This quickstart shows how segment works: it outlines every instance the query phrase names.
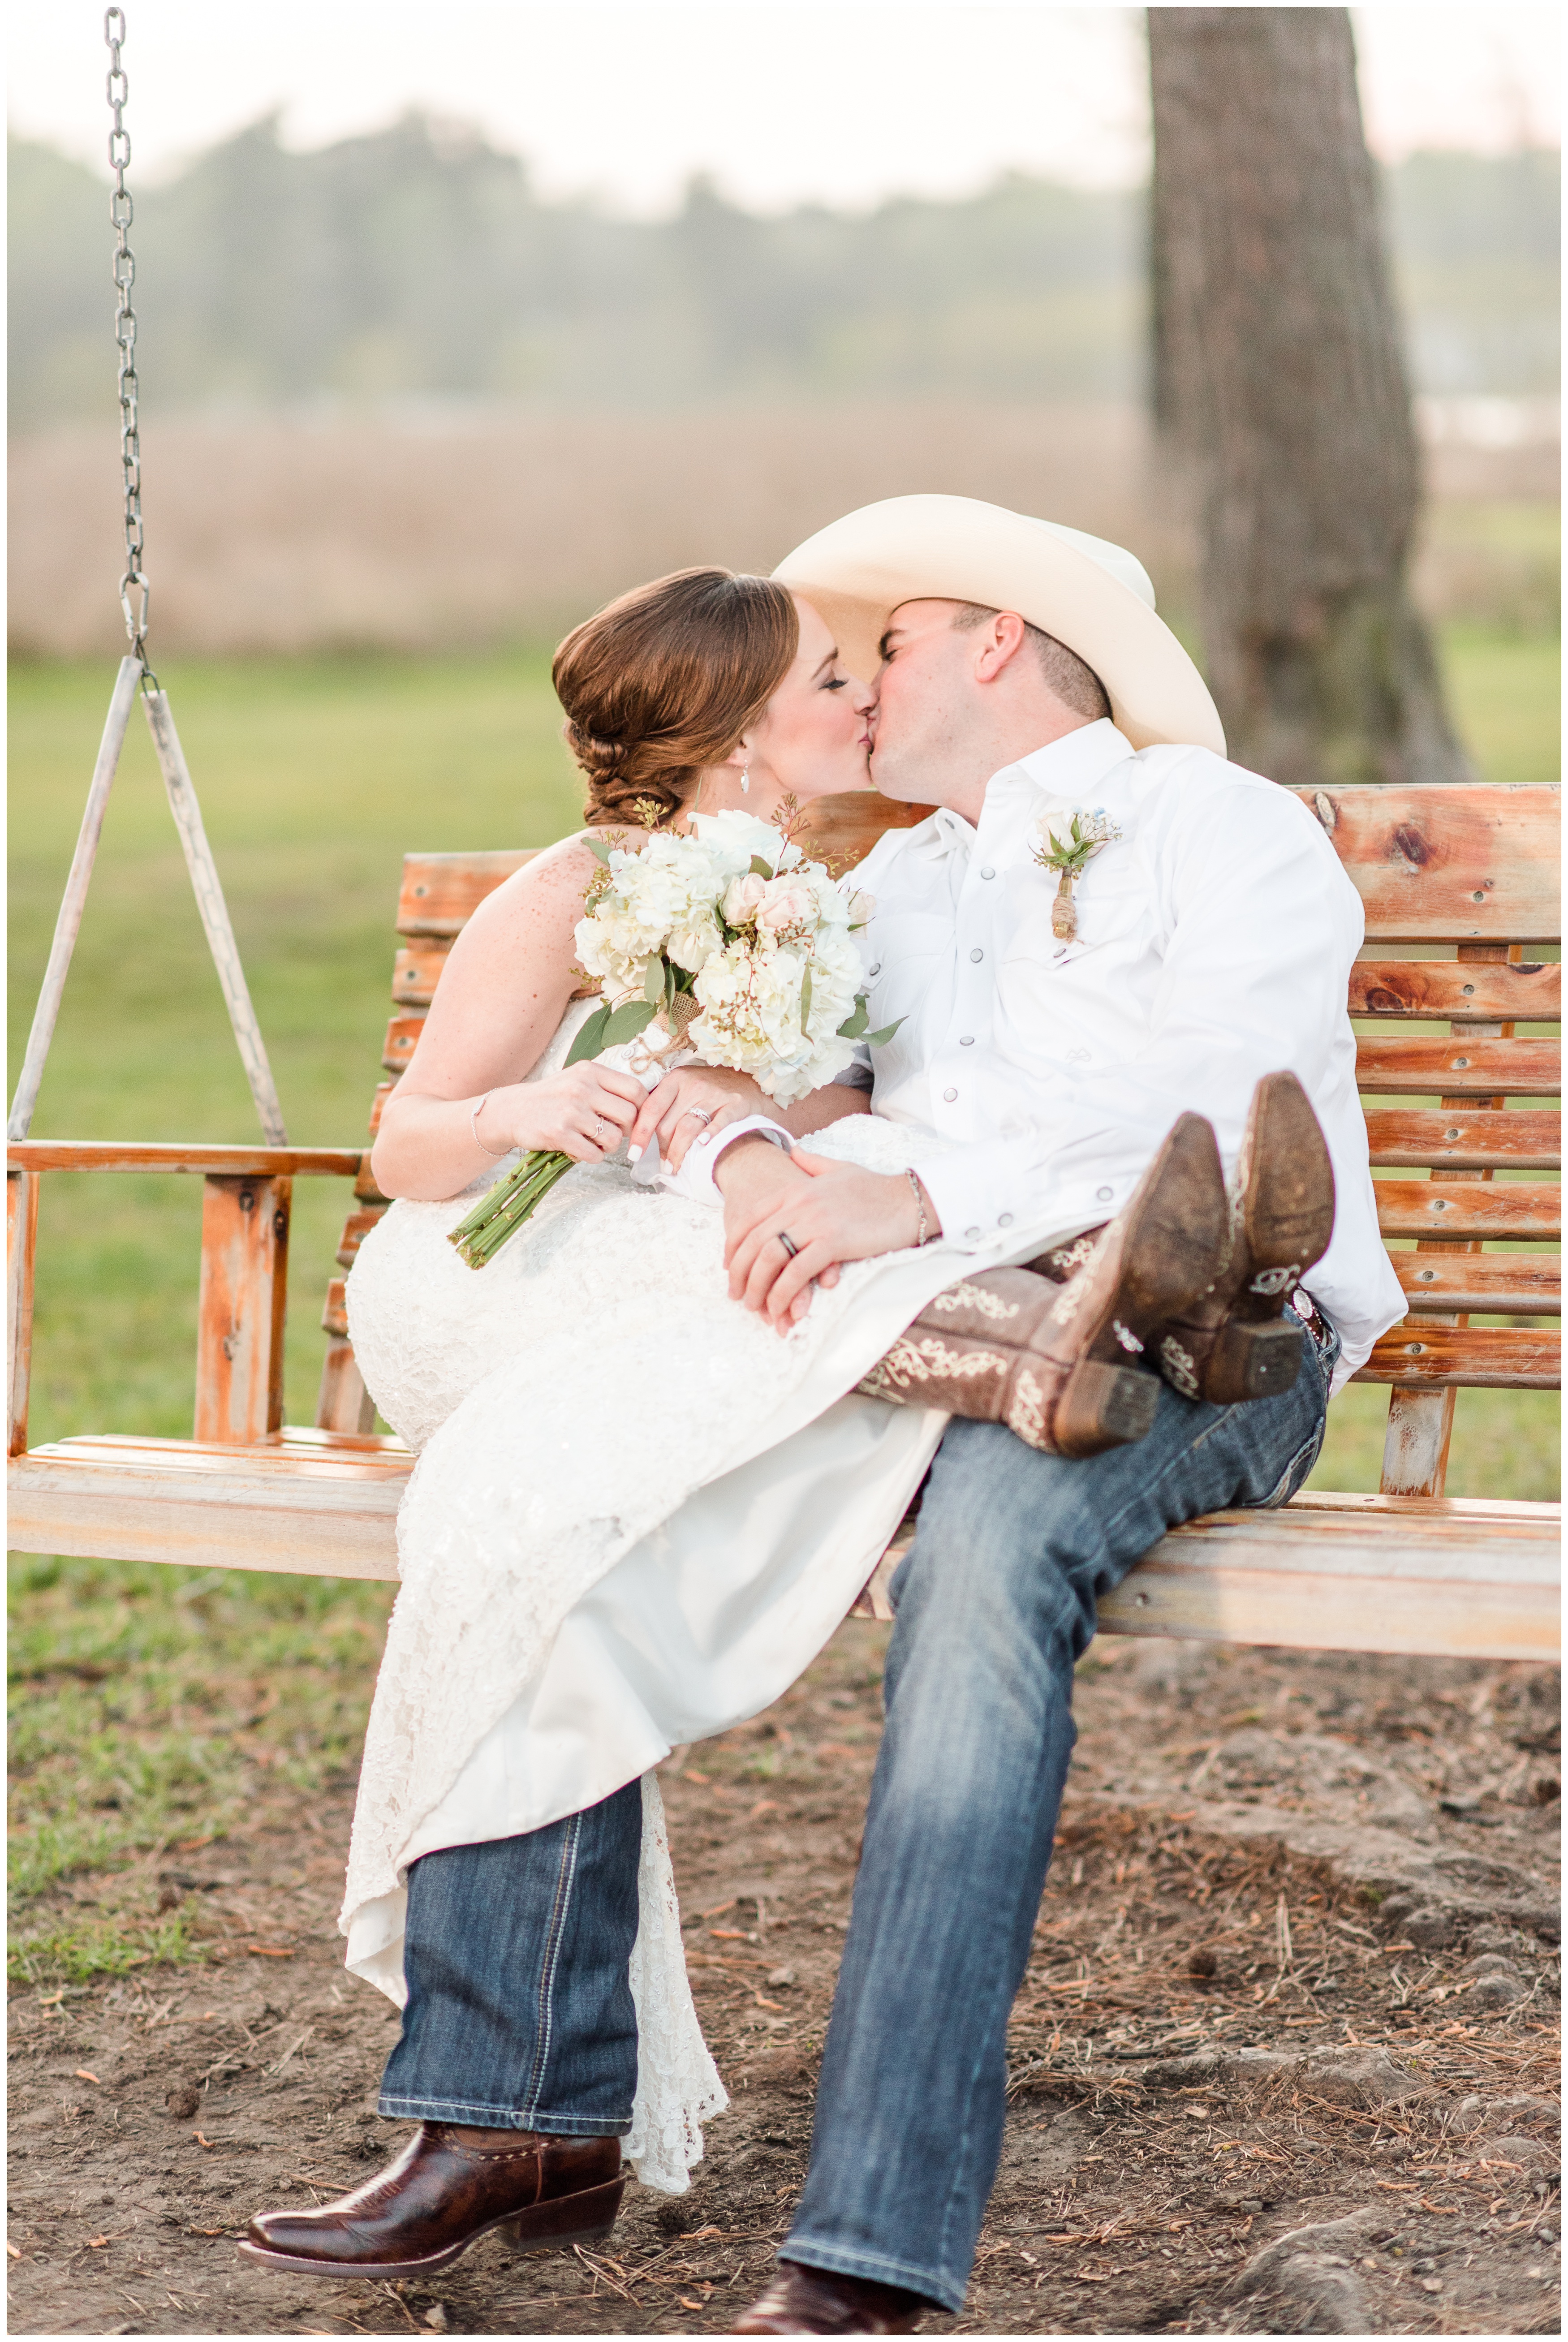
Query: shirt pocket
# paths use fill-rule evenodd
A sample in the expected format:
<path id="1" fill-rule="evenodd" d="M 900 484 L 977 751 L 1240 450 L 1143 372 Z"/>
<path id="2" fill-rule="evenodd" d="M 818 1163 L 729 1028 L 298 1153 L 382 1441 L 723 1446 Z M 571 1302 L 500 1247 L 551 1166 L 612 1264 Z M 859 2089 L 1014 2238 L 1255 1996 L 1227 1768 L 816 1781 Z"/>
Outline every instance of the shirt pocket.
<path id="1" fill-rule="evenodd" d="M 906 1053 L 914 1044 L 914 1026 L 919 1012 L 954 941 L 952 918 L 931 913 L 892 911 L 875 916 L 863 941 L 868 951 L 867 996 L 870 1024 L 873 1031 L 901 1019 L 904 1020 L 896 1040 Z"/>
<path id="2" fill-rule="evenodd" d="M 1055 936 L 1051 922 L 1057 887 L 1054 873 L 1037 889 L 1032 887 L 1024 897 L 1002 956 L 1003 967 L 1044 977 L 1112 945 L 1128 948 L 1141 937 L 1150 907 L 1148 890 L 1134 869 L 1124 863 L 1103 874 L 1093 864 L 1073 892 L 1078 932 L 1068 941 Z"/>

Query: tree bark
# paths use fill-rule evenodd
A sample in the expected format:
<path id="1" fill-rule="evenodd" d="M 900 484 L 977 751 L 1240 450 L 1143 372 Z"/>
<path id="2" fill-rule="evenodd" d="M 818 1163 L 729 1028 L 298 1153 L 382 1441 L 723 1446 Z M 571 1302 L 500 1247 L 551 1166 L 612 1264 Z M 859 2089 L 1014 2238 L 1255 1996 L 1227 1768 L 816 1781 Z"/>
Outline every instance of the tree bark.
<path id="1" fill-rule="evenodd" d="M 1343 7 L 1155 7 L 1147 10 L 1155 142 L 1153 217 L 1156 425 L 1201 513 L 1200 609 L 1211 681 L 1234 759 L 1288 786 L 1474 778 L 1445 713 L 1429 634 L 1409 596 L 1404 573 L 1420 491 L 1418 454 L 1360 112 L 1349 14 Z"/>

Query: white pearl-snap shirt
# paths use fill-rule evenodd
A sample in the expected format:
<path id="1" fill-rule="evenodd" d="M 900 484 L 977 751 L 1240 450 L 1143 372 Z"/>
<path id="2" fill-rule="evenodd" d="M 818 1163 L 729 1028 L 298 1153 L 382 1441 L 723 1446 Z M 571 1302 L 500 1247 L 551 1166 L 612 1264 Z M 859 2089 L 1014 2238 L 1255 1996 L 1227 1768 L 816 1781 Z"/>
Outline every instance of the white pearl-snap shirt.
<path id="1" fill-rule="evenodd" d="M 1342 1382 L 1404 1311 L 1404 1299 L 1380 1238 L 1346 1000 L 1349 972 L 1364 936 L 1361 900 L 1313 816 L 1289 792 L 1202 748 L 1162 746 L 1136 752 L 1109 720 L 1090 724 L 994 776 L 977 827 L 945 807 L 914 830 L 886 833 L 854 876 L 876 900 L 862 942 L 873 1028 L 903 1019 L 894 1038 L 860 1056 L 872 1074 L 876 1114 L 933 1129 L 951 1146 L 918 1168 L 950 1240 L 977 1246 L 1059 1204 L 1061 1221 L 1101 1222 L 1123 1205 L 1176 1116 L 1190 1108 L 1213 1121 L 1228 1169 L 1234 1162 L 1253 1088 L 1264 1073 L 1289 1068 L 1302 1079 L 1328 1139 L 1337 1184 L 1334 1239 L 1305 1286 L 1342 1334 Z M 1074 813 L 1101 816 L 1116 835 L 1095 854 L 1074 888 L 1078 933 L 1065 943 L 1051 928 L 1059 874 L 1034 861 L 1042 818 L 1063 838 Z"/>

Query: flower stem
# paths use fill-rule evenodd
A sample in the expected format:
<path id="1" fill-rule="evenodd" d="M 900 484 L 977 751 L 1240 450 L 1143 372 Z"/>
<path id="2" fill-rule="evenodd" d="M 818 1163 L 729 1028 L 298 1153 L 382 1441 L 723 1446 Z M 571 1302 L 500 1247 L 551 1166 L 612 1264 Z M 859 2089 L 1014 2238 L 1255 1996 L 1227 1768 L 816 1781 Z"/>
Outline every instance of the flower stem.
<path id="1" fill-rule="evenodd" d="M 484 1266 L 514 1232 L 528 1219 L 542 1200 L 574 1165 L 574 1157 L 560 1151 L 534 1150 L 526 1155 L 519 1166 L 486 1193 L 447 1237 L 469 1266 L 476 1269 Z"/>

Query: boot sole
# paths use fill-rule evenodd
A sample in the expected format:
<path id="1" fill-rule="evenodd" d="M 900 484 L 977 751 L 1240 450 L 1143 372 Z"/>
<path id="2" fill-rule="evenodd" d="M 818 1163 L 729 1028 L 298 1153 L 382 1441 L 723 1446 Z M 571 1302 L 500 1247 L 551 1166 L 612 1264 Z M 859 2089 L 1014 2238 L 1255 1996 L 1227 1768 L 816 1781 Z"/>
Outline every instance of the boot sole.
<path id="1" fill-rule="evenodd" d="M 1244 1322 L 1276 1318 L 1295 1282 L 1323 1256 L 1332 1238 L 1336 1211 L 1333 1166 L 1320 1126 L 1297 1077 L 1283 1073 L 1266 1076 L 1260 1086 L 1251 1135 L 1253 1160 L 1261 1160 L 1260 1171 L 1244 1181 L 1241 1236 L 1250 1256 L 1251 1271 L 1233 1306 Z M 1253 1289 L 1255 1278 L 1276 1279 L 1292 1271 L 1289 1286 L 1261 1294 Z"/>
<path id="2" fill-rule="evenodd" d="M 611 2234 L 625 2186 L 624 2178 L 564 2197 L 552 2199 L 490 2221 L 454 2245 L 432 2255 L 398 2260 L 349 2262 L 278 2252 L 245 2240 L 237 2247 L 240 2253 L 265 2269 L 340 2280 L 399 2278 L 434 2274 L 450 2267 L 486 2235 L 500 2232 L 523 2249 L 564 2248 L 602 2240 Z"/>

